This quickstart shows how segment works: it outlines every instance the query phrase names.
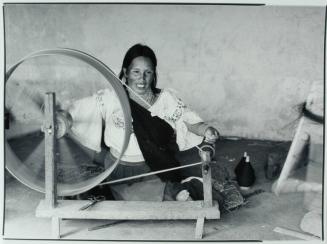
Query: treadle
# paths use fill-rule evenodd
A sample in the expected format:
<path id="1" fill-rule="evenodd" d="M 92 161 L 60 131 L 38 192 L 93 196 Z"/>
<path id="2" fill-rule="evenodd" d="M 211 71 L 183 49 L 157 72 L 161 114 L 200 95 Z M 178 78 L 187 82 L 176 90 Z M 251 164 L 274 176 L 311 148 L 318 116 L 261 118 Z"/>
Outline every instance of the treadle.
<path id="1" fill-rule="evenodd" d="M 203 207 L 203 201 L 189 201 L 185 202 L 171 201 L 158 202 L 144 201 L 106 201 L 100 202 L 86 210 L 78 210 L 83 206 L 89 202 L 89 200 L 58 200 L 56 208 L 49 208 L 45 200 L 41 200 L 36 210 L 36 217 L 51 217 L 75 219 L 110 219 L 141 220 L 155 220 L 194 219 L 202 218 L 209 219 L 220 219 L 220 214 L 217 202 L 214 202 L 213 207 Z"/>

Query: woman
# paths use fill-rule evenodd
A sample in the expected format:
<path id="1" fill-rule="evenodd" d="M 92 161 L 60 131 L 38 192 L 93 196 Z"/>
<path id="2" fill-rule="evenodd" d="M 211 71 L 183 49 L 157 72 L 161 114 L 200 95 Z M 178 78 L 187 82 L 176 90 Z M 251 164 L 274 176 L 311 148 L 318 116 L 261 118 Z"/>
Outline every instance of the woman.
<path id="1" fill-rule="evenodd" d="M 110 175 L 108 180 L 113 180 L 168 168 L 179 166 L 174 156 L 176 146 L 181 150 L 186 150 L 202 143 L 203 139 L 207 142 L 214 143 L 219 137 L 218 131 L 205 123 L 196 113 L 191 110 L 180 100 L 172 89 L 157 89 L 157 60 L 155 54 L 147 45 L 136 44 L 128 50 L 123 61 L 122 67 L 119 77 L 126 85 L 126 91 L 130 101 L 133 129 L 128 147 L 120 163 Z M 122 144 L 124 129 L 123 115 L 118 100 L 112 92 L 106 89 L 99 92 L 92 97 L 77 102 L 70 110 L 73 120 L 81 120 L 81 113 L 80 109 L 84 103 L 94 112 L 85 115 L 96 121 L 105 121 L 104 142 L 110 149 L 105 160 L 106 167 L 112 165 L 120 154 L 119 150 Z M 157 175 L 110 186 L 115 199 L 134 200 L 179 200 L 183 201 L 192 199 L 186 185 L 181 183 L 182 177 L 179 171 L 171 171 Z M 78 137 L 83 144 L 95 150 L 99 151 L 102 132 L 102 126 L 98 123 L 92 123 L 92 126 L 78 125 L 72 128 L 73 133 Z"/>

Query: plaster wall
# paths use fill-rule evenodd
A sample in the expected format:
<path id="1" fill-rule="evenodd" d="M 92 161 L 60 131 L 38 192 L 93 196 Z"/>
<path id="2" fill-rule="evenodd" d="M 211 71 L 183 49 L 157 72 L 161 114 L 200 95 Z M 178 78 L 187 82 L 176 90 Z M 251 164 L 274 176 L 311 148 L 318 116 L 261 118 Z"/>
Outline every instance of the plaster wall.
<path id="1" fill-rule="evenodd" d="M 158 86 L 175 88 L 183 100 L 206 120 L 214 125 L 222 134 L 261 139 L 288 140 L 292 139 L 296 126 L 295 120 L 299 114 L 295 106 L 305 101 L 312 81 L 323 82 L 324 34 L 324 19 L 325 9 L 321 7 L 236 6 L 176 5 L 102 4 L 6 4 L 5 8 L 5 32 L 6 64 L 7 68 L 25 55 L 41 49 L 60 47 L 67 47 L 82 50 L 98 58 L 110 67 L 115 73 L 119 72 L 123 57 L 129 47 L 140 42 L 149 45 L 156 53 L 158 60 Z M 26 87 L 32 93 L 36 91 L 55 90 L 64 104 L 71 99 L 85 96 L 106 85 L 105 81 L 91 69 L 79 62 L 63 58 L 43 58 L 25 64 L 12 78 L 13 92 L 18 87 Z M 22 98 L 16 93 L 15 101 Z M 26 102 L 20 106 L 26 108 Z"/>

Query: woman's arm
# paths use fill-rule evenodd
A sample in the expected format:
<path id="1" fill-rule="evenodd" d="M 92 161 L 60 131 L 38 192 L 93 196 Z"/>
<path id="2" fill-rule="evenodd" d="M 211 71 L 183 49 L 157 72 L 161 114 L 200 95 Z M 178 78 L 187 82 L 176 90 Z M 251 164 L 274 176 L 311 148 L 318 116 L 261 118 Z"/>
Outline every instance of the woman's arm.
<path id="1" fill-rule="evenodd" d="M 109 91 L 105 90 L 101 90 L 96 93 L 90 96 L 75 100 L 68 109 L 68 113 L 70 114 L 71 118 L 70 134 L 83 145 L 91 149 L 99 152 L 101 149 L 101 145 L 103 120 L 105 119 L 106 113 L 112 105 L 111 99 L 112 95 Z"/>
<path id="2" fill-rule="evenodd" d="M 180 150 L 183 151 L 191 148 L 199 144 L 203 141 L 203 137 L 205 137 L 205 140 L 210 143 L 214 143 L 219 136 L 218 131 L 211 126 L 205 124 L 202 118 L 198 114 L 183 103 L 181 99 L 177 96 L 175 91 L 171 89 L 165 89 L 161 94 L 156 103 L 149 109 L 152 115 L 153 116 L 157 116 L 163 119 L 171 125 L 176 132 L 176 140 Z"/>

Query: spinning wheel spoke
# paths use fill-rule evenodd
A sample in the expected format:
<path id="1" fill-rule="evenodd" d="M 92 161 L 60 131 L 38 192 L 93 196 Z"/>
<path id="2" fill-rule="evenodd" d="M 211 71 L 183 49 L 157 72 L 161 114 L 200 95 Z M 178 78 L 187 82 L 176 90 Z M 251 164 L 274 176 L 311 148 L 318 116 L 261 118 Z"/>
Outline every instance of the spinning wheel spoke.
<path id="1" fill-rule="evenodd" d="M 77 143 L 69 137 L 65 137 L 58 140 L 58 149 L 60 153 L 59 175 L 63 181 L 81 181 L 84 179 L 86 179 L 92 175 L 97 174 L 104 170 L 98 165 L 94 163 L 94 158 L 90 156 L 92 150 L 86 148 Z"/>
<path id="2" fill-rule="evenodd" d="M 21 116 L 25 117 L 27 115 L 30 117 L 35 118 L 39 120 L 44 119 L 43 110 L 44 104 L 44 100 L 40 93 L 36 92 L 30 92 L 25 88 L 23 88 L 19 90 L 18 91 L 12 88 L 10 89 L 11 88 L 7 89 L 9 90 L 6 95 L 6 105 L 7 109 L 11 114 L 12 116 L 14 111 L 17 113 L 17 117 L 21 117 Z"/>
<path id="3" fill-rule="evenodd" d="M 95 159 L 94 158 L 94 154 L 95 154 L 93 150 L 89 149 L 81 144 L 77 138 L 71 133 L 70 133 L 65 136 L 74 149 L 77 150 L 75 149 L 76 147 L 79 152 L 79 153 L 83 153 L 86 156 L 91 160 Z"/>
<path id="4" fill-rule="evenodd" d="M 7 140 L 13 140 L 17 139 L 18 140 L 22 138 L 30 137 L 35 136 L 39 136 L 44 133 L 42 133 L 41 128 L 42 124 L 37 121 L 35 122 L 37 123 L 28 122 L 30 123 L 25 123 L 18 121 L 14 121 L 10 123 L 9 124 L 9 129 L 5 130 L 5 133 Z"/>
<path id="5" fill-rule="evenodd" d="M 10 107 L 11 108 L 15 106 L 15 104 L 19 103 L 20 99 L 21 98 L 23 93 L 25 89 L 24 87 L 22 88 L 16 84 L 14 85 L 9 84 L 11 83 L 6 83 L 6 107 Z"/>
<path id="6" fill-rule="evenodd" d="M 44 111 L 44 100 L 43 96 L 40 95 L 40 93 L 34 93 L 30 95 L 28 95 L 29 98 L 33 103 L 36 109 L 37 109 L 42 112 Z"/>
<path id="7" fill-rule="evenodd" d="M 83 152 L 78 145 L 73 142 L 70 138 L 66 137 L 65 137 L 61 139 L 60 139 L 58 144 L 59 148 L 58 147 L 62 160 L 64 157 L 65 161 L 64 164 L 68 165 L 69 164 L 76 165 L 74 166 L 79 167 L 82 165 L 89 165 L 93 160 L 89 155 Z"/>
<path id="8" fill-rule="evenodd" d="M 20 160 L 24 163 L 33 156 L 37 156 L 38 161 L 37 159 L 38 164 L 43 164 L 44 162 L 44 134 L 39 132 L 31 132 L 33 133 L 29 133 L 8 139 L 7 141 L 11 148 L 14 149 L 15 153 Z M 42 158 L 42 160 L 38 159 Z"/>
<path id="9" fill-rule="evenodd" d="M 70 182 L 76 180 L 76 175 L 78 175 L 79 171 L 80 165 L 79 161 L 74 157 L 76 155 L 76 151 L 72 150 L 70 145 L 67 141 L 67 137 L 65 137 L 58 140 L 58 151 L 60 156 L 58 162 L 57 170 L 58 174 L 58 181 L 63 182 Z"/>
<path id="10" fill-rule="evenodd" d="M 26 103 L 27 101 L 29 105 L 32 110 L 33 114 L 35 114 L 35 117 L 43 120 L 44 118 L 44 100 L 41 96 L 41 95 L 37 93 L 32 94 L 28 94 L 27 92 L 26 97 Z"/>
<path id="11" fill-rule="evenodd" d="M 28 165 L 29 167 L 33 169 L 33 172 L 35 172 L 36 178 L 44 178 L 45 173 L 44 162 L 45 159 L 44 154 L 44 140 L 42 140 L 36 147 L 28 156 L 23 163 Z"/>
<path id="12" fill-rule="evenodd" d="M 78 119 L 74 119 L 73 121 L 74 127 L 84 126 L 90 124 L 90 122 L 88 121 Z M 73 137 L 74 137 L 74 134 L 71 134 L 68 136 Z"/>

